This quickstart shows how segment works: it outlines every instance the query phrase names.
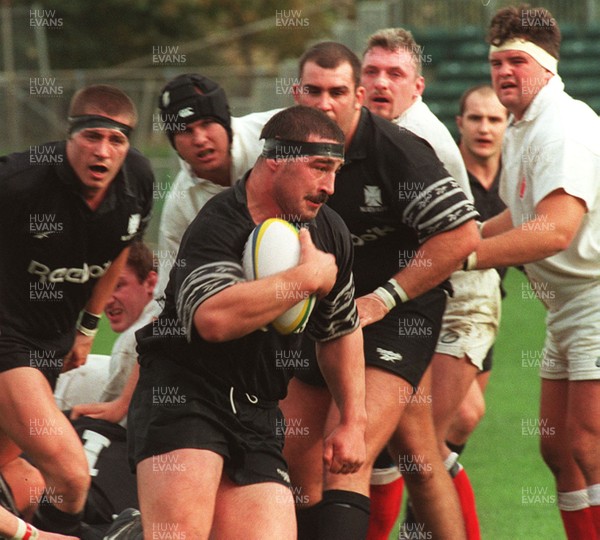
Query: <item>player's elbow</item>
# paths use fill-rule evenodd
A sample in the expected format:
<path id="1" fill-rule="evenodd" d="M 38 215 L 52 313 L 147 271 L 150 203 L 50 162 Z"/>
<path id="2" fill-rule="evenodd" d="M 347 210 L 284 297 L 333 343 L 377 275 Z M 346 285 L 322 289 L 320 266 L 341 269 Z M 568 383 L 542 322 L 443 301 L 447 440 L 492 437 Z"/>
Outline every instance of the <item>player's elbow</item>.
<path id="1" fill-rule="evenodd" d="M 575 236 L 576 231 L 566 230 L 558 230 L 550 236 L 550 250 L 555 254 L 568 249 L 572 242 Z"/>
<path id="2" fill-rule="evenodd" d="M 462 261 L 470 254 L 476 250 L 481 240 L 477 225 L 474 220 L 470 220 L 470 221 L 456 229 L 451 242 L 452 250 L 457 261 Z"/>
<path id="3" fill-rule="evenodd" d="M 199 307 L 194 315 L 194 325 L 201 338 L 206 341 L 216 343 L 232 340 L 231 331 L 232 326 L 231 321 L 226 320 L 218 311 L 209 309 L 200 309 Z"/>

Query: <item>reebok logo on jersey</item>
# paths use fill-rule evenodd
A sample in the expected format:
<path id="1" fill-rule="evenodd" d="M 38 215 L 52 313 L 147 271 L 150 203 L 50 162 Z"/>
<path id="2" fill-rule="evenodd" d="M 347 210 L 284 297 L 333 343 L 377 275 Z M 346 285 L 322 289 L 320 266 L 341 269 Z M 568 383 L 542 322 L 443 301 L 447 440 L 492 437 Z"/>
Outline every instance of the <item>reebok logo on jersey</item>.
<path id="1" fill-rule="evenodd" d="M 396 352 L 383 349 L 378 347 L 376 351 L 379 355 L 380 359 L 383 361 L 394 363 L 403 359 L 402 355 Z"/>
<path id="2" fill-rule="evenodd" d="M 47 232 L 38 233 L 33 235 L 34 238 L 37 239 L 44 239 L 49 237 L 49 235 L 57 233 L 59 231 L 45 231 Z"/>
<path id="3" fill-rule="evenodd" d="M 32 260 L 28 268 L 28 273 L 39 276 L 39 283 L 48 283 L 66 282 L 82 284 L 87 282 L 91 278 L 101 278 L 112 263 L 108 261 L 102 265 L 89 265 L 86 263 L 83 264 L 83 268 L 71 268 L 63 267 L 52 270 L 46 265 L 37 261 Z"/>

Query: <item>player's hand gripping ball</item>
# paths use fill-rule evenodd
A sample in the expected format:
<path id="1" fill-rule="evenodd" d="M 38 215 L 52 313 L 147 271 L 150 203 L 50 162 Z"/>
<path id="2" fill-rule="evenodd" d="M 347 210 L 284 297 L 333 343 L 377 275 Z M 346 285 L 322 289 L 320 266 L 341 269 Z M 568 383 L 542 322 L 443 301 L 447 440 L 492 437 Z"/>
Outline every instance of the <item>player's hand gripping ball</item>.
<path id="1" fill-rule="evenodd" d="M 257 226 L 250 235 L 244 249 L 242 264 L 246 278 L 250 280 L 260 279 L 281 272 L 298 265 L 300 258 L 300 243 L 297 229 L 285 220 L 273 218 L 265 221 Z M 271 324 L 278 332 L 285 335 L 295 332 L 303 331 L 315 303 L 315 295 L 306 296 L 292 286 L 289 290 L 283 289 L 278 292 L 282 299 L 292 295 L 300 297 L 299 302 L 274 320 Z"/>

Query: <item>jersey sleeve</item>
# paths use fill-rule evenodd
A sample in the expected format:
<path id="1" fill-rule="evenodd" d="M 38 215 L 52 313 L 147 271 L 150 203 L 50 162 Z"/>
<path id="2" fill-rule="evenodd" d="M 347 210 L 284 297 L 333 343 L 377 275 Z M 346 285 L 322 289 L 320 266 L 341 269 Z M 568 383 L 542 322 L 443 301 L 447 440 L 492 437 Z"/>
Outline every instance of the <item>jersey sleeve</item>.
<path id="1" fill-rule="evenodd" d="M 184 235 L 170 278 L 177 313 L 181 326 L 185 329 L 188 342 L 193 334 L 193 316 L 199 305 L 222 290 L 235 284 L 245 281 L 241 260 L 241 256 L 247 235 L 242 229 L 242 225 L 234 220 L 215 215 L 210 201 L 205 211 L 202 211 L 192 223 Z"/>
<path id="2" fill-rule="evenodd" d="M 334 286 L 328 295 L 319 301 L 312 314 L 307 329 L 307 333 L 312 340 L 319 341 L 328 341 L 352 332 L 359 326 L 358 312 L 355 301 L 355 289 L 352 271 L 353 257 L 353 248 L 350 234 L 342 220 L 336 213 L 333 220 L 335 235 L 329 248 L 336 256 L 336 261 L 338 268 L 338 274 Z"/>
<path id="3" fill-rule="evenodd" d="M 416 231 L 420 244 L 436 234 L 452 230 L 473 219 L 478 219 L 478 214 L 473 204 L 467 197 L 456 181 L 450 175 L 428 184 L 423 183 L 422 190 L 416 191 L 402 210 L 402 221 Z"/>
<path id="4" fill-rule="evenodd" d="M 563 188 L 569 195 L 579 198 L 585 202 L 588 212 L 593 210 L 597 205 L 598 188 L 597 183 L 600 157 L 582 143 L 568 138 L 551 142 L 530 151 L 527 155 L 530 172 L 529 177 L 537 180 L 532 183 L 534 208 L 553 191 Z"/>
<path id="5" fill-rule="evenodd" d="M 381 142 L 386 145 L 386 152 L 380 159 L 384 159 L 385 163 L 380 165 L 390 194 L 394 200 L 393 204 L 403 224 L 415 231 L 420 245 L 436 234 L 452 230 L 473 219 L 478 219 L 478 214 L 473 204 L 459 184 L 448 172 L 440 160 L 429 142 L 407 130 L 400 128 L 399 137 L 386 137 Z"/>

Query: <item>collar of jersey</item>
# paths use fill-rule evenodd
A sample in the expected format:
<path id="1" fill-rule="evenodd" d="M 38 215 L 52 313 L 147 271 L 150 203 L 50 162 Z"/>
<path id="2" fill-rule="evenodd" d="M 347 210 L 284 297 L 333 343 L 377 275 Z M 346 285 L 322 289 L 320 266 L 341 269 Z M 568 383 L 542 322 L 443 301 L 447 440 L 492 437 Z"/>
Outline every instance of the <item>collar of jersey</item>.
<path id="1" fill-rule="evenodd" d="M 348 163 L 356 159 L 363 159 L 367 157 L 367 146 L 365 143 L 365 134 L 369 120 L 370 113 L 367 108 L 363 106 L 361 109 L 361 115 L 355 132 L 349 147 L 345 155 L 345 163 Z"/>

